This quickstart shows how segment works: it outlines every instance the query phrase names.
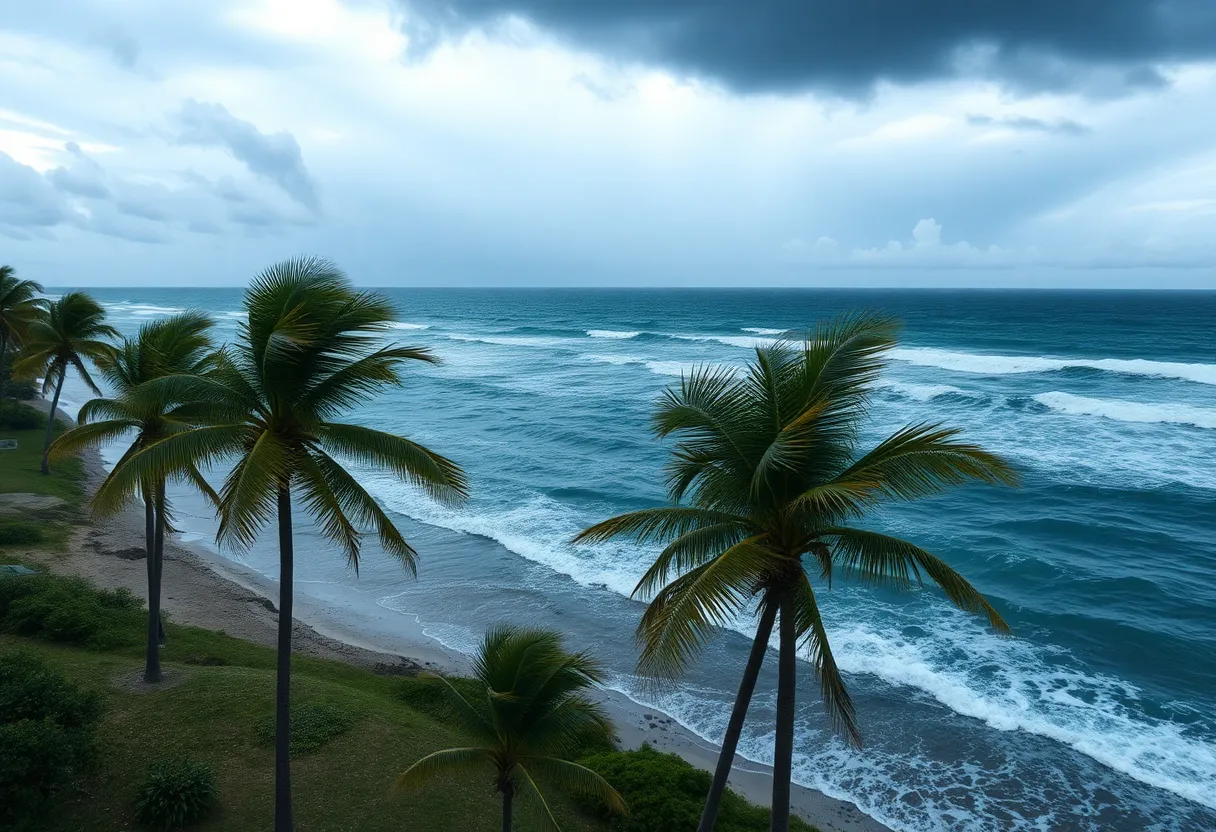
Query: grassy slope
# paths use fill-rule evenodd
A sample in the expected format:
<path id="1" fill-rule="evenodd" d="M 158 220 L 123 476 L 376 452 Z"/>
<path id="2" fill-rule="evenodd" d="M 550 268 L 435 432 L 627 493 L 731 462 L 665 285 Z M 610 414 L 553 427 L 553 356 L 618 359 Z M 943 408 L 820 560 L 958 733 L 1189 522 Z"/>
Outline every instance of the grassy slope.
<path id="1" fill-rule="evenodd" d="M 45 430 L 14 430 L 0 429 L 0 439 L 18 439 L 18 448 L 14 450 L 0 450 L 0 493 L 24 492 L 51 495 L 72 502 L 80 501 L 82 495 L 83 465 L 79 459 L 73 458 L 51 462 L 51 475 L 41 475 L 40 468 Z"/>
<path id="2" fill-rule="evenodd" d="M 258 739 L 258 725 L 273 712 L 273 651 L 208 630 L 171 626 L 164 658 L 168 671 L 185 676 L 179 685 L 150 693 L 132 693 L 112 685 L 112 678 L 136 672 L 142 665 L 138 649 L 96 652 L 1 636 L 0 647 L 21 647 L 37 653 L 79 683 L 105 693 L 107 708 L 101 735 L 105 750 L 102 765 L 77 795 L 65 795 L 47 832 L 96 832 L 135 828 L 131 810 L 135 791 L 150 760 L 181 754 L 210 763 L 216 769 L 222 810 L 200 830 L 265 830 L 272 813 L 273 751 Z M 295 818 L 300 832 L 327 830 L 455 830 L 475 832 L 500 828 L 500 805 L 487 777 L 474 774 L 443 781 L 417 793 L 402 795 L 391 788 L 396 774 L 427 752 L 466 743 L 453 729 L 403 704 L 392 691 L 401 682 L 333 662 L 298 657 L 293 664 L 294 702 L 321 701 L 347 708 L 360 716 L 353 729 L 312 754 L 298 756 L 293 762 Z M 553 794 L 553 802 L 564 830 L 606 830 L 606 825 L 575 813 L 563 796 Z M 229 662 L 221 667 L 178 663 L 184 659 Z M 533 828 L 526 817 L 518 817 L 520 830 Z"/>

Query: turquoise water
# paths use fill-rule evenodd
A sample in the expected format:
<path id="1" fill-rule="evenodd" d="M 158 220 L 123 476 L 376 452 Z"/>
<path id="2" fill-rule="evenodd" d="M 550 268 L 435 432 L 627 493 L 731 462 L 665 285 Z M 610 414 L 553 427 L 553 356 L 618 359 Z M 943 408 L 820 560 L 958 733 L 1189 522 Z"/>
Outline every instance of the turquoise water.
<path id="1" fill-rule="evenodd" d="M 908 596 L 838 585 L 822 601 L 836 654 L 857 700 L 867 746 L 854 752 L 826 731 L 809 672 L 802 677 L 795 779 L 855 803 L 897 830 L 1216 830 L 1216 294 L 776 291 L 389 290 L 401 309 L 400 341 L 432 348 L 446 363 L 415 370 L 407 387 L 374 403 L 351 419 L 408 435 L 460 461 L 471 473 L 475 497 L 462 509 L 437 508 L 383 474 L 364 472 L 360 477 L 400 522 L 423 556 L 417 583 L 370 548 L 359 579 L 301 523 L 297 572 L 301 592 L 417 617 L 434 637 L 458 649 L 470 649 L 487 623 L 508 620 L 560 626 L 576 646 L 595 650 L 613 669 L 612 687 L 668 712 L 707 739 L 719 738 L 745 654 L 748 621 L 721 635 L 680 689 L 657 698 L 632 678 L 632 630 L 642 606 L 626 598 L 653 552 L 627 544 L 575 549 L 566 543 L 576 531 L 609 515 L 662 502 L 659 471 L 665 449 L 646 432 L 656 395 L 693 364 L 745 362 L 751 345 L 847 309 L 882 309 L 905 320 L 906 336 L 873 403 L 873 438 L 909 422 L 935 418 L 966 428 L 968 436 L 1013 459 L 1025 477 L 1022 489 L 969 488 L 927 503 L 889 508 L 874 523 L 943 555 L 986 593 L 1014 628 L 1014 638 L 999 638 L 928 589 Z M 189 306 L 209 310 L 230 338 L 240 318 L 240 293 L 232 290 L 96 289 L 124 333 L 158 314 Z M 763 762 L 770 755 L 774 668 L 770 656 L 741 752 Z M 212 527 L 196 500 L 177 497 L 188 530 L 207 534 Z M 274 550 L 268 535 L 245 562 L 273 577 Z"/>

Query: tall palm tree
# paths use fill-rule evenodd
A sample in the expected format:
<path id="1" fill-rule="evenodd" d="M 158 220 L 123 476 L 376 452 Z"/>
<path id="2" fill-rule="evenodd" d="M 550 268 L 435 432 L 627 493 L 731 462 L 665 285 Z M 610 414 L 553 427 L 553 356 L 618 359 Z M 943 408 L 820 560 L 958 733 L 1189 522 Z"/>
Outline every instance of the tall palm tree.
<path id="1" fill-rule="evenodd" d="M 81 408 L 77 421 L 79 426 L 60 436 L 51 446 L 51 457 L 75 453 L 129 436 L 132 442 L 114 468 L 121 469 L 133 455 L 164 438 L 207 421 L 207 402 L 174 400 L 148 382 L 171 374 L 202 375 L 210 370 L 214 362 L 210 336 L 211 320 L 201 312 L 185 312 L 143 325 L 136 337 L 123 339 L 112 359 L 100 363 L 101 375 L 113 392 L 111 397 L 92 399 Z M 161 581 L 165 532 L 170 518 L 164 490 L 169 472 L 161 472 L 147 480 L 140 489 L 145 508 L 145 539 L 148 579 L 148 627 L 144 679 L 150 683 L 161 681 L 159 658 Z M 208 497 L 218 503 L 218 498 L 194 465 L 177 473 L 193 482 Z"/>
<path id="2" fill-rule="evenodd" d="M 31 320 L 35 318 L 41 309 L 41 302 L 36 296 L 44 290 L 41 285 L 31 280 L 19 279 L 11 265 L 0 266 L 0 404 L 3 403 L 7 369 L 8 348 L 19 343 Z"/>
<path id="3" fill-rule="evenodd" d="M 417 555 L 382 508 L 335 456 L 358 463 L 385 468 L 437 499 L 456 503 L 468 496 L 465 475 L 455 463 L 408 439 L 362 426 L 332 421 L 341 413 L 402 382 L 401 367 L 406 360 L 435 361 L 426 349 L 376 345 L 395 318 L 392 305 L 377 293 L 356 291 L 336 265 L 318 258 L 300 258 L 275 265 L 254 279 L 245 297 L 247 319 L 240 327 L 236 343 L 218 353 L 214 370 L 206 376 L 167 376 L 149 384 L 178 400 L 211 402 L 213 423 L 169 436 L 134 454 L 122 468 L 117 468 L 95 498 L 103 508 L 129 500 L 149 477 L 233 456 L 237 459 L 220 492 L 218 541 L 241 549 L 251 545 L 264 525 L 277 515 L 280 562 L 277 669 L 275 831 L 292 830 L 289 748 L 290 726 L 290 666 L 294 560 L 292 527 L 293 489 L 325 535 L 342 549 L 357 571 L 363 528 L 374 528 L 384 549 L 414 573 Z"/>
<path id="4" fill-rule="evenodd" d="M 105 323 L 105 312 L 93 298 L 83 292 L 70 292 L 50 303 L 27 324 L 20 359 L 14 367 L 14 375 L 43 375 L 43 395 L 53 389 L 54 393 L 48 417 L 41 468 L 43 474 L 49 474 L 48 456 L 58 404 L 68 369 L 75 368 L 88 387 L 98 396 L 103 394 L 94 382 L 85 364 L 85 359 L 102 364 L 114 355 L 114 347 L 107 339 L 118 338 L 117 330 Z"/>
<path id="5" fill-rule="evenodd" d="M 537 783 L 537 777 L 602 800 L 611 811 L 622 815 L 626 809 L 620 796 L 599 774 L 568 759 L 590 735 L 610 739 L 613 730 L 601 708 L 584 697 L 583 692 L 602 681 L 600 665 L 586 653 L 566 653 L 556 632 L 507 626 L 497 627 L 486 634 L 475 660 L 474 677 L 486 691 L 484 697 L 470 702 L 446 679 L 434 675 L 460 725 L 480 745 L 436 751 L 416 762 L 397 779 L 400 788 L 416 788 L 441 774 L 464 770 L 493 772 L 497 791 L 502 795 L 502 831 L 511 832 L 515 795 L 530 796 L 553 830 L 559 827 Z"/>
<path id="6" fill-rule="evenodd" d="M 652 421 L 658 437 L 679 437 L 666 470 L 670 506 L 620 515 L 583 531 L 576 540 L 601 541 L 621 535 L 666 545 L 633 592 L 653 598 L 638 627 L 641 672 L 666 678 L 678 675 L 719 627 L 755 611 L 759 620 L 699 829 L 712 830 L 754 687 L 775 622 L 779 619 L 778 682 L 771 829 L 788 830 L 794 720 L 796 652 L 801 644 L 817 672 L 822 699 L 835 728 L 860 745 L 855 712 L 829 643 L 808 569 L 824 587 L 837 575 L 906 589 L 927 574 L 961 609 L 982 614 L 1001 633 L 1008 629 L 1001 617 L 961 575 L 935 556 L 909 542 L 851 525 L 884 501 L 921 499 L 969 481 L 1014 484 L 1017 477 L 1003 459 L 956 438 L 960 432 L 929 423 L 904 427 L 862 454 L 857 447 L 872 387 L 896 341 L 897 323 L 882 316 L 860 315 L 840 319 L 809 334 L 801 346 L 784 343 L 758 349 L 744 374 L 721 368 L 699 368 L 661 398 Z"/>

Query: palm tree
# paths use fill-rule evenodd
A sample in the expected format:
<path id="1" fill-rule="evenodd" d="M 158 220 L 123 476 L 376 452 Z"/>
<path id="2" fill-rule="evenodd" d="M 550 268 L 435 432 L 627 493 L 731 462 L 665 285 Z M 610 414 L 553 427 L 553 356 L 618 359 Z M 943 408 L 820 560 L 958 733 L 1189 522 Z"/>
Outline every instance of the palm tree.
<path id="1" fill-rule="evenodd" d="M 132 456 L 167 436 L 189 429 L 205 419 L 206 402 L 172 400 L 147 382 L 163 376 L 179 374 L 203 375 L 213 364 L 212 344 L 209 335 L 211 321 L 204 313 L 186 312 L 142 325 L 137 337 L 124 339 L 112 358 L 100 364 L 101 374 L 113 392 L 112 397 L 92 399 L 81 408 L 77 421 L 79 426 L 60 436 L 51 446 L 51 457 L 75 453 L 132 435 L 130 445 L 114 468 L 121 469 Z M 140 487 L 145 509 L 145 539 L 148 579 L 148 627 L 144 677 L 148 683 L 160 682 L 159 645 L 162 641 L 160 623 L 160 595 L 164 539 L 169 517 L 165 493 L 167 472 L 161 472 Z M 218 504 L 218 497 L 192 464 L 179 473 L 194 483 L 205 494 Z"/>
<path id="2" fill-rule="evenodd" d="M 470 703 L 449 681 L 439 676 L 430 677 L 439 684 L 461 728 L 481 745 L 436 751 L 416 762 L 397 779 L 400 788 L 415 788 L 440 775 L 461 770 L 492 771 L 497 790 L 502 796 L 502 831 L 511 832 L 514 796 L 530 796 L 554 830 L 559 828 L 537 784 L 537 777 L 603 801 L 612 813 L 624 814 L 626 808 L 620 796 L 598 773 L 567 759 L 581 744 L 593 736 L 608 740 L 613 729 L 599 706 L 585 699 L 582 692 L 603 681 L 599 664 L 585 653 L 566 653 L 556 632 L 507 626 L 496 627 L 486 635 L 474 662 L 474 677 L 486 694 Z"/>
<path id="3" fill-rule="evenodd" d="M 382 335 L 394 319 L 392 304 L 376 293 L 355 291 L 337 266 L 319 258 L 301 258 L 277 264 L 256 277 L 246 294 L 247 321 L 241 324 L 236 343 L 217 353 L 214 370 L 206 376 L 167 376 L 149 384 L 177 400 L 211 402 L 213 423 L 171 435 L 134 454 L 122 468 L 116 468 L 95 499 L 105 509 L 133 497 L 147 478 L 232 456 L 238 457 L 220 492 L 218 541 L 241 549 L 251 545 L 267 522 L 277 515 L 280 564 L 277 662 L 275 831 L 292 830 L 289 749 L 290 725 L 290 668 L 293 586 L 292 491 L 296 489 L 323 534 L 342 549 L 357 571 L 363 528 L 374 528 L 384 549 L 414 573 L 417 555 L 382 508 L 335 456 L 389 470 L 441 501 L 458 502 L 467 497 L 466 477 L 455 463 L 405 438 L 332 419 L 402 381 L 401 365 L 408 360 L 435 361 L 426 349 L 378 345 L 373 336 Z"/>
<path id="4" fill-rule="evenodd" d="M 27 324 L 20 359 L 14 367 L 14 375 L 43 375 L 43 395 L 53 388 L 54 392 L 48 417 L 41 468 L 42 474 L 49 474 L 48 456 L 58 404 L 68 369 L 73 366 L 90 389 L 99 396 L 103 394 L 90 376 L 84 359 L 103 364 L 114 355 L 114 347 L 106 339 L 118 338 L 118 331 L 104 322 L 105 312 L 93 298 L 83 292 L 70 292 L 50 303 Z"/>
<path id="5" fill-rule="evenodd" d="M 7 369 L 6 360 L 9 346 L 18 344 L 29 323 L 40 311 L 42 302 L 35 297 L 44 290 L 41 285 L 33 281 L 19 279 L 11 265 L 0 266 L 0 404 L 3 403 Z"/>
<path id="6" fill-rule="evenodd" d="M 652 420 L 658 437 L 679 437 L 666 470 L 670 505 L 617 516 L 585 530 L 575 540 L 600 541 L 619 536 L 666 544 L 633 593 L 653 598 L 638 626 L 641 672 L 674 679 L 720 627 L 754 611 L 759 619 L 699 829 L 712 830 L 754 687 L 775 622 L 779 616 L 778 683 L 771 829 L 788 830 L 795 699 L 796 651 L 801 643 L 817 672 L 822 699 L 835 728 L 860 746 L 855 711 L 831 650 L 808 569 L 827 587 L 835 574 L 906 589 L 927 574 L 961 609 L 984 614 L 995 629 L 1006 633 L 1008 626 L 972 585 L 940 559 L 907 541 L 850 525 L 886 500 L 917 500 L 969 481 L 1014 484 L 1017 478 L 1004 460 L 957 438 L 959 431 L 931 423 L 904 427 L 863 454 L 856 451 L 872 387 L 896 341 L 897 323 L 882 316 L 860 315 L 840 319 L 809 334 L 801 347 L 784 342 L 758 350 L 744 374 L 725 368 L 699 368 L 661 398 Z"/>

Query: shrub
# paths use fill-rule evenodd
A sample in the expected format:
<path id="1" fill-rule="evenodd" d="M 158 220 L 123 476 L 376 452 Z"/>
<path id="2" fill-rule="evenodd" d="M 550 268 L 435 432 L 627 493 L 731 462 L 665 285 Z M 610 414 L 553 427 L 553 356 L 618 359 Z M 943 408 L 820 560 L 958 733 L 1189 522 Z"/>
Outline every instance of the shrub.
<path id="1" fill-rule="evenodd" d="M 117 647 L 138 644 L 144 632 L 145 618 L 140 600 L 126 590 L 99 590 L 82 579 L 43 574 L 32 576 L 0 576 L 0 630 L 57 642 L 75 644 L 96 648 Z"/>
<path id="2" fill-rule="evenodd" d="M 177 830 L 198 822 L 208 816 L 217 803 L 213 769 L 208 764 L 184 759 L 157 762 L 150 767 L 146 778 L 139 790 L 136 802 L 136 815 L 141 824 L 155 830 Z"/>
<path id="3" fill-rule="evenodd" d="M 28 405 L 8 401 L 0 402 L 0 429 L 15 430 L 27 430 L 44 429 L 46 424 L 46 416 Z"/>
<path id="4" fill-rule="evenodd" d="M 0 521 L 0 545 L 29 545 L 41 543 L 45 539 L 42 527 L 32 523 L 20 521 Z"/>
<path id="5" fill-rule="evenodd" d="M 83 691 L 30 655 L 22 653 L 0 654 L 0 829 L 34 829 L 55 791 L 76 780 L 96 757 L 95 730 L 101 714 L 101 699 L 96 693 Z"/>
<path id="6" fill-rule="evenodd" d="M 306 753 L 316 750 L 351 728 L 355 721 L 354 715 L 347 710 L 325 703 L 315 702 L 293 707 L 291 713 L 291 727 L 290 748 L 291 754 Z M 263 742 L 273 743 L 276 735 L 275 715 L 271 714 L 259 725 L 258 733 Z"/>
<path id="7" fill-rule="evenodd" d="M 582 763 L 600 774 L 619 792 L 629 808 L 629 815 L 615 820 L 615 828 L 624 832 L 679 832 L 696 829 L 712 779 L 709 773 L 695 767 L 677 755 L 657 752 L 647 744 L 637 751 L 618 751 L 592 755 L 583 759 Z M 770 813 L 767 808 L 754 805 L 729 789 L 724 795 L 715 829 L 719 832 L 764 832 L 770 826 Z M 575 797 L 582 809 L 588 813 L 603 814 L 603 806 L 591 799 Z M 811 832 L 815 829 L 793 816 L 790 829 Z"/>

